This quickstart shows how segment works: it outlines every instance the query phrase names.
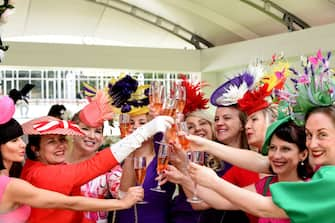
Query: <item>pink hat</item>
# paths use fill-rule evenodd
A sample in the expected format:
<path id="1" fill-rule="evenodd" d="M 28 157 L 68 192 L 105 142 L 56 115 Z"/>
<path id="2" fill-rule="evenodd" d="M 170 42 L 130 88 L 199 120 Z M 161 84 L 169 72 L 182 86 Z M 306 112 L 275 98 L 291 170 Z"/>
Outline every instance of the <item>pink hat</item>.
<path id="1" fill-rule="evenodd" d="M 113 111 L 108 97 L 105 92 L 99 90 L 96 95 L 94 99 L 79 112 L 79 117 L 80 121 L 84 123 L 90 127 L 96 128 L 102 126 L 104 121 L 107 120 L 111 120 L 113 117 Z"/>
<path id="2" fill-rule="evenodd" d="M 80 130 L 79 126 L 75 124 L 70 121 L 62 120 L 49 116 L 44 116 L 29 121 L 22 124 L 22 126 L 24 134 L 31 135 L 43 135 L 50 134 L 71 135 L 76 135 L 81 136 L 85 134 Z"/>
<path id="3" fill-rule="evenodd" d="M 10 97 L 6 96 L 0 96 L 0 111 L 1 109 L 0 118 L 0 124 L 3 124 L 8 122 L 13 116 L 15 112 L 15 107 L 14 102 Z"/>

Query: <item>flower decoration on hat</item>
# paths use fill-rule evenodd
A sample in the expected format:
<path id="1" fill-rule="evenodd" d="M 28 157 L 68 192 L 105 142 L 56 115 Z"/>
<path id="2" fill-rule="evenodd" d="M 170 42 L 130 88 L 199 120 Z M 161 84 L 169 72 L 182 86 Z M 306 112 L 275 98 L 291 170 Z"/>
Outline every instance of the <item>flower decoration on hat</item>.
<path id="1" fill-rule="evenodd" d="M 8 96 L 0 96 L 0 106 L 1 110 L 0 117 L 0 125 L 8 122 L 13 116 L 15 112 L 15 105 L 13 99 Z"/>
<path id="2" fill-rule="evenodd" d="M 187 76 L 181 75 L 182 81 L 181 85 L 185 87 L 186 93 L 186 100 L 183 112 L 183 114 L 188 114 L 199 109 L 199 110 L 203 109 L 207 109 L 209 107 L 207 106 L 209 99 L 205 98 L 204 94 L 201 90 L 201 88 L 208 85 L 207 83 L 203 82 L 194 83 L 190 83 L 186 77 Z"/>
<path id="3" fill-rule="evenodd" d="M 278 96 L 285 100 L 287 100 L 292 108 L 291 115 L 292 119 L 299 125 L 303 125 L 304 123 L 305 114 L 309 112 L 312 109 L 316 107 L 331 106 L 335 101 L 335 85 L 334 74 L 329 68 L 329 60 L 331 56 L 330 52 L 324 57 L 320 49 L 315 56 L 308 57 L 307 61 L 303 62 L 303 71 L 299 72 L 293 68 L 290 68 L 293 74 L 294 74 L 290 80 L 293 82 L 293 88 L 287 84 L 284 90 L 278 92 Z"/>
<path id="4" fill-rule="evenodd" d="M 272 59 L 272 68 L 269 73 L 264 75 L 261 80 L 254 85 L 254 88 L 250 89 L 244 94 L 242 98 L 238 100 L 238 106 L 240 110 L 245 112 L 247 115 L 251 115 L 253 113 L 266 108 L 272 103 L 273 103 L 275 98 L 274 95 L 274 91 L 283 88 L 288 75 L 289 74 L 288 69 L 288 63 L 281 59 L 274 63 Z"/>
<path id="5" fill-rule="evenodd" d="M 137 90 L 138 85 L 138 81 L 130 76 L 131 75 L 127 75 L 123 77 L 116 81 L 113 80 L 109 83 L 108 88 L 108 93 L 112 99 L 112 105 L 116 107 L 116 108 L 120 108 L 122 113 L 125 113 L 130 111 L 131 107 L 127 102 L 130 98 L 133 93 Z"/>
<path id="6" fill-rule="evenodd" d="M 107 93 L 101 90 L 98 90 L 95 97 L 93 98 L 91 102 L 84 107 L 79 113 L 79 117 L 82 122 L 91 127 L 98 127 L 102 126 L 104 121 L 107 120 L 112 120 L 113 118 L 113 109 L 110 103 L 110 99 L 107 94 Z"/>
<path id="7" fill-rule="evenodd" d="M 2 0 L 3 4 L 0 5 L 0 23 L 6 23 L 7 21 L 8 15 L 9 17 L 12 13 L 13 15 L 14 7 L 15 9 L 13 1 L 9 0 Z"/>
<path id="8" fill-rule="evenodd" d="M 135 92 L 131 94 L 131 96 L 126 102 L 127 105 L 123 111 L 122 113 L 122 108 L 118 108 L 114 107 L 114 112 L 119 114 L 124 113 L 128 113 L 129 115 L 134 116 L 145 114 L 149 112 L 149 106 L 148 108 L 149 102 L 149 91 L 150 85 L 140 85 L 142 86 L 138 86 L 136 91 Z"/>
<path id="9" fill-rule="evenodd" d="M 260 63 L 256 63 L 254 64 L 250 64 L 245 72 L 241 73 L 227 81 L 217 88 L 212 94 L 210 100 L 213 105 L 218 107 L 235 105 L 239 99 L 241 99 L 246 92 L 254 86 L 255 82 L 259 82 L 258 81 L 264 73 L 264 66 Z"/>

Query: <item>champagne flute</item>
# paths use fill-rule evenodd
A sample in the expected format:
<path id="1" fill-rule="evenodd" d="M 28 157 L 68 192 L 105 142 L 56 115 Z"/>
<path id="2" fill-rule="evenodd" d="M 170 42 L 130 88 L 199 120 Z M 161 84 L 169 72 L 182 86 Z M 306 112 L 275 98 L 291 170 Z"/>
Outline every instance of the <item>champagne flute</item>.
<path id="1" fill-rule="evenodd" d="M 159 175 L 159 179 L 157 183 L 157 186 L 153 188 L 150 188 L 150 190 L 157 192 L 163 193 L 167 192 L 161 188 L 160 184 L 163 171 L 167 168 L 170 154 L 170 145 L 166 143 L 159 143 L 160 144 L 159 150 L 157 156 L 157 174 Z M 154 143 L 158 143 L 158 142 L 156 142 Z"/>
<path id="2" fill-rule="evenodd" d="M 186 90 L 185 86 L 183 86 L 179 84 L 178 86 L 177 84 L 175 97 L 176 99 L 176 112 L 179 113 L 183 113 L 184 108 L 186 103 Z"/>
<path id="3" fill-rule="evenodd" d="M 202 151 L 191 151 L 190 153 L 189 160 L 197 164 L 202 165 L 204 164 L 204 152 Z M 192 197 L 187 199 L 188 202 L 193 203 L 199 203 L 203 201 L 197 196 L 197 185 L 194 181 L 194 188 Z"/>
<path id="4" fill-rule="evenodd" d="M 184 121 L 185 122 L 181 122 L 177 123 L 177 135 L 178 141 L 181 146 L 184 150 L 188 150 L 189 146 L 189 140 L 185 136 L 189 134 L 188 129 L 187 123 Z"/>
<path id="5" fill-rule="evenodd" d="M 130 124 L 130 118 L 129 114 L 123 113 L 121 115 L 120 113 L 119 120 L 119 125 L 121 136 L 119 137 L 123 138 L 128 135 L 131 127 Z"/>
<path id="6" fill-rule="evenodd" d="M 150 95 L 149 98 L 150 105 L 155 113 L 160 113 L 162 106 L 163 102 L 164 90 L 164 86 L 158 81 L 153 81 L 150 86 L 149 95 Z"/>
<path id="7" fill-rule="evenodd" d="M 142 186 L 143 186 L 144 181 L 146 173 L 146 157 L 142 156 L 138 156 L 140 157 L 134 157 L 134 168 L 135 172 L 136 180 L 137 185 Z M 146 204 L 149 202 L 145 201 L 139 201 L 138 204 Z"/>

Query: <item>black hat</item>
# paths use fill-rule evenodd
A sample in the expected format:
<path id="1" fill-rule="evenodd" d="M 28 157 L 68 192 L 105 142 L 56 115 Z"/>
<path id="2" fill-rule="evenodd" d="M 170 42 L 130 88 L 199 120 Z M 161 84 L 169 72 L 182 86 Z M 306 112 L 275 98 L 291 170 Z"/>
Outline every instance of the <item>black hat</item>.
<path id="1" fill-rule="evenodd" d="M 14 119 L 12 119 L 7 122 L 3 124 L 0 125 L 0 144 L 4 144 L 11 140 L 21 136 L 23 135 L 23 131 L 21 125 Z"/>

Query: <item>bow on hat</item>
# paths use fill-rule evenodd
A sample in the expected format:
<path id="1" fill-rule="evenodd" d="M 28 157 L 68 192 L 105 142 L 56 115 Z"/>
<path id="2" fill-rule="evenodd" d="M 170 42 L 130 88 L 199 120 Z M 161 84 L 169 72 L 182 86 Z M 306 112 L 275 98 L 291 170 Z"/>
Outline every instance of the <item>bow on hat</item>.
<path id="1" fill-rule="evenodd" d="M 70 121 L 62 120 L 55 120 L 53 121 L 44 121 L 34 124 L 33 127 L 35 130 L 42 134 L 45 133 L 53 131 L 59 129 L 69 129 L 81 134 L 81 135 L 85 135 L 84 134 L 78 126 Z"/>

